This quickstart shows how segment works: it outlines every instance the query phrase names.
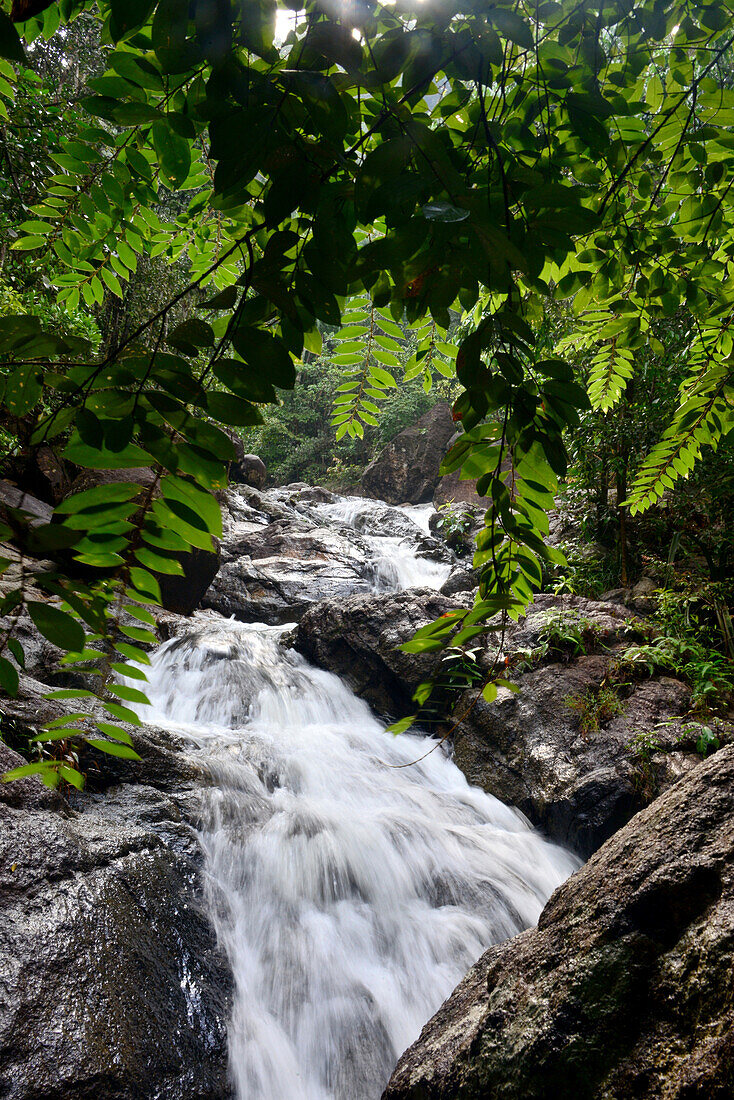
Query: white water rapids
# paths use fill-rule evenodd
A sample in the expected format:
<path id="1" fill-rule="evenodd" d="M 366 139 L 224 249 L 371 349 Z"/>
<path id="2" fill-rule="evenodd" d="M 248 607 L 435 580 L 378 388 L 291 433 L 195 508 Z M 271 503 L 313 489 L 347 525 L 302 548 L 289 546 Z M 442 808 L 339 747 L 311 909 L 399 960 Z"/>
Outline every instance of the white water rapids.
<path id="1" fill-rule="evenodd" d="M 412 734 L 394 738 L 337 676 L 317 669 L 279 642 L 285 628 L 238 623 L 207 614 L 193 619 L 191 633 L 163 644 L 153 656 L 146 689 L 152 706 L 138 708 L 146 721 L 175 728 L 191 739 L 214 781 L 206 790 L 202 834 L 210 914 L 235 978 L 229 1035 L 232 1075 L 238 1100 L 378 1100 L 397 1059 L 484 949 L 536 922 L 546 898 L 579 865 L 573 856 L 544 840 L 517 812 L 470 785 L 440 747 L 425 757 L 432 741 Z M 403 588 L 416 572 L 424 585 L 432 567 L 448 570 L 419 555 L 420 530 L 413 539 L 370 534 L 370 511 L 342 501 L 323 508 L 337 522 L 350 522 L 375 544 L 375 587 Z M 389 530 L 409 521 L 401 512 Z M 378 563 L 393 560 L 393 572 Z"/>
<path id="2" fill-rule="evenodd" d="M 394 509 L 380 502 L 358 497 L 342 497 L 334 504 L 317 505 L 315 509 L 328 522 L 340 522 L 363 534 L 372 551 L 370 566 L 371 590 L 376 593 L 401 590 L 413 587 L 426 587 L 439 589 L 447 579 L 451 571 L 451 564 L 434 560 L 417 552 L 415 536 L 429 535 L 429 520 L 434 511 L 432 505 L 406 505 Z M 393 522 L 403 519 L 403 532 L 393 535 L 380 534 L 380 521 L 386 512 L 392 515 Z"/>
<path id="3" fill-rule="evenodd" d="M 418 764 L 400 768 L 424 754 L 430 743 L 418 736 L 393 737 L 335 675 L 317 670 L 277 643 L 278 630 L 230 624 L 164 644 L 155 656 L 149 676 L 150 721 L 176 725 L 199 743 L 214 776 L 202 835 L 213 920 L 236 980 L 230 1032 L 231 1067 L 239 1100 L 377 1100 L 397 1059 L 485 947 L 535 923 L 546 898 L 577 865 L 571 856 L 540 838 L 516 812 L 468 784 L 454 764 L 438 749 Z"/>

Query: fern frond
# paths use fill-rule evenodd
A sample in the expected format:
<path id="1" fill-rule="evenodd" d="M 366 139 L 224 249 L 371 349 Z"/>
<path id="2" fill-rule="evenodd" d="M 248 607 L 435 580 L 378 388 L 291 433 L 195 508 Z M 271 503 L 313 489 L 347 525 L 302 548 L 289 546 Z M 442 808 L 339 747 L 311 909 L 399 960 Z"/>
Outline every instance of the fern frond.
<path id="1" fill-rule="evenodd" d="M 695 380 L 688 379 L 682 386 L 684 399 L 678 409 L 673 420 L 642 466 L 626 502 L 633 515 L 645 510 L 662 496 L 681 477 L 688 477 L 704 446 L 717 447 L 719 442 L 734 426 L 734 390 L 730 365 L 718 363 L 708 368 Z"/>
<path id="2" fill-rule="evenodd" d="M 331 423 L 336 429 L 337 440 L 346 435 L 363 438 L 365 425 L 374 426 L 378 423 L 379 406 L 376 402 L 385 400 L 388 395 L 387 391 L 398 384 L 387 367 L 400 365 L 396 353 L 400 348 L 395 336 L 396 331 L 403 338 L 403 333 L 387 312 L 378 309 L 368 297 L 361 296 L 350 301 L 350 308 L 343 314 L 343 325 L 336 337 L 339 349 L 332 362 L 345 366 L 344 380 L 338 388 L 333 406 Z"/>
<path id="3" fill-rule="evenodd" d="M 587 390 L 592 406 L 605 413 L 616 405 L 634 372 L 634 352 L 627 347 L 620 347 L 614 337 L 612 340 L 601 346 L 591 362 Z"/>

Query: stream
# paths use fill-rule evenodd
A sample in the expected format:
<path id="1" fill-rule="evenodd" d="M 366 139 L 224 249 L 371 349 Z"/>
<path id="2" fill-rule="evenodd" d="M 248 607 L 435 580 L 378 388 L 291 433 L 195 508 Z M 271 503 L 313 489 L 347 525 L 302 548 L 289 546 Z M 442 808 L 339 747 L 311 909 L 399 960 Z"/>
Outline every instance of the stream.
<path id="1" fill-rule="evenodd" d="M 286 628 L 211 618 L 192 618 L 192 632 L 161 645 L 148 668 L 150 707 L 139 708 L 144 720 L 181 730 L 194 744 L 215 781 L 207 792 L 202 834 L 211 917 L 234 974 L 234 1000 L 230 1031 L 231 1068 L 238 1100 L 378 1100 L 398 1058 L 485 948 L 535 923 L 548 896 L 578 865 L 576 858 L 534 832 L 521 814 L 471 785 L 440 747 L 426 756 L 431 740 L 414 734 L 395 738 L 337 676 L 315 668 L 280 642 Z M 394 590 L 417 584 L 439 587 L 451 567 L 422 558 L 410 538 L 377 535 L 361 527 L 375 549 L 373 590 Z M 352 501 L 319 506 L 325 522 L 357 523 L 359 512 Z"/>

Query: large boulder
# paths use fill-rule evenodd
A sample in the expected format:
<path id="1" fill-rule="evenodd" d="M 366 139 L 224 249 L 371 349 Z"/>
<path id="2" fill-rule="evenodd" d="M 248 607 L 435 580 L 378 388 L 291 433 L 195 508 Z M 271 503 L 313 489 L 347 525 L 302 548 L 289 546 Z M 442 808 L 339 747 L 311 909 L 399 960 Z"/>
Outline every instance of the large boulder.
<path id="1" fill-rule="evenodd" d="M 50 505 L 6 480 L 0 480 L 0 518 L 6 519 L 7 514 L 6 509 L 19 510 L 25 513 L 31 526 L 41 524 L 47 524 L 51 522 L 53 510 Z"/>
<path id="2" fill-rule="evenodd" d="M 520 689 L 516 693 L 501 687 L 494 702 L 485 701 L 478 686 L 462 690 L 459 671 L 447 688 L 448 675 L 433 698 L 434 714 L 452 729 L 455 761 L 469 781 L 511 805 L 515 805 L 556 840 L 588 856 L 647 803 L 700 761 L 687 713 L 690 691 L 684 683 L 666 676 L 643 679 L 623 676 L 621 685 L 612 682 L 617 660 L 642 626 L 627 608 L 571 596 L 539 595 L 524 620 L 508 626 L 504 639 L 494 632 L 485 643 L 475 639 L 476 673 L 483 679 L 499 660 Z M 305 611 L 293 643 L 310 661 L 345 678 L 353 690 L 385 717 L 401 717 L 416 709 L 411 697 L 418 685 L 441 670 L 443 653 L 409 654 L 398 648 L 418 629 L 454 608 L 472 606 L 472 574 L 466 571 L 466 583 L 443 593 L 427 589 L 325 600 Z M 581 644 L 543 652 L 543 639 L 554 622 L 561 633 L 580 630 Z"/>
<path id="3" fill-rule="evenodd" d="M 320 602 L 306 612 L 300 622 L 294 646 L 312 662 L 343 677 L 352 689 L 385 717 L 403 716 L 416 708 L 411 697 L 418 685 L 432 675 L 441 659 L 441 654 L 407 654 L 398 647 L 408 641 L 416 630 L 456 607 L 469 606 L 464 597 L 447 597 L 431 589 L 411 589 L 402 592 L 376 595 L 359 595 Z"/>
<path id="4" fill-rule="evenodd" d="M 655 795 L 698 762 L 690 744 L 685 751 L 676 744 L 688 706 L 689 690 L 682 682 L 667 677 L 635 682 L 622 691 L 606 687 L 612 658 L 595 653 L 568 663 L 553 663 L 517 676 L 518 694 L 502 688 L 491 705 L 471 689 L 461 697 L 455 713 L 463 716 L 454 730 L 455 761 L 470 782 L 517 807 L 558 842 L 570 845 L 587 857 Z M 590 719 L 598 728 L 585 730 L 583 709 L 608 690 L 607 714 L 600 717 Z M 654 741 L 658 753 L 653 764 L 649 762 L 645 738 Z"/>
<path id="5" fill-rule="evenodd" d="M 5 467 L 6 475 L 24 491 L 50 504 L 59 503 L 68 493 L 73 477 L 72 468 L 53 447 L 47 444 L 40 444 L 23 451 L 7 460 Z"/>
<path id="6" fill-rule="evenodd" d="M 690 691 L 682 682 L 665 676 L 640 680 L 628 676 L 615 683 L 615 664 L 639 627 L 631 612 L 621 606 L 572 597 L 539 596 L 525 619 L 509 632 L 504 644 L 511 675 L 519 690 L 515 693 L 501 687 L 493 703 L 486 702 L 476 688 L 466 691 L 455 706 L 454 760 L 470 781 L 521 810 L 555 839 L 588 856 L 650 800 L 698 762 L 694 739 L 684 736 Z M 564 654 L 562 636 L 558 648 L 543 656 L 542 636 L 555 621 L 560 636 L 580 630 L 581 645 L 570 642 Z M 488 668 L 496 655 L 498 641 L 480 657 L 480 667 Z"/>
<path id="7" fill-rule="evenodd" d="M 431 502 L 439 477 L 439 467 L 455 429 L 450 407 L 447 402 L 440 402 L 420 418 L 417 423 L 399 433 L 366 468 L 361 479 L 361 487 L 367 495 L 393 504 Z"/>
<path id="8" fill-rule="evenodd" d="M 244 452 L 244 447 L 236 448 L 237 456 L 230 466 L 230 478 L 234 483 L 243 484 L 256 489 L 263 489 L 267 478 L 267 469 L 264 462 L 256 455 Z"/>
<path id="9" fill-rule="evenodd" d="M 291 515 L 268 522 L 239 523 L 223 540 L 221 569 L 203 598 L 202 605 L 242 621 L 286 622 L 298 618 L 313 602 L 330 597 L 343 598 L 356 590 L 368 591 L 369 575 L 366 556 L 353 541 L 308 519 Z"/>
<path id="10" fill-rule="evenodd" d="M 734 948 L 734 747 L 728 747 L 678 782 L 626 826 L 551 897 L 536 928 L 487 951 L 400 1060 L 383 1100 L 560 1100 L 728 1100 L 734 1093 L 734 1001 L 732 994 Z"/>
<path id="11" fill-rule="evenodd" d="M 207 778 L 175 734 L 148 728 L 133 733 L 141 762 L 106 759 L 96 769 L 92 751 L 82 765 L 88 772 L 88 791 L 69 800 L 32 777 L 0 787 L 0 1095 L 9 1100 L 62 1097 L 66 1100 L 132 1100 L 154 1096 L 164 1100 L 223 1100 L 230 1095 L 226 1033 L 231 985 L 229 970 L 204 912 L 200 849 L 195 836 L 200 814 L 200 791 Z M 20 745 L 34 727 L 62 711 L 64 704 L 42 699 L 44 687 L 22 676 L 20 698 L 4 702 L 2 736 Z M 26 761 L 0 741 L 0 774 Z"/>

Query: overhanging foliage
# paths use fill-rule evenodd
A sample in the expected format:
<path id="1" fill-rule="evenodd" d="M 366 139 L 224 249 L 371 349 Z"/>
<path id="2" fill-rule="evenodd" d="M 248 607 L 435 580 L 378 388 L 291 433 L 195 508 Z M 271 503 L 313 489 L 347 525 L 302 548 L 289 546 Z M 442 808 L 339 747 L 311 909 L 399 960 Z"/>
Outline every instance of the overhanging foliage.
<path id="1" fill-rule="evenodd" d="M 14 6 L 18 26 L 0 14 L 3 95 L 28 43 L 87 11 L 100 19 L 108 71 L 89 81 L 85 121 L 54 155 L 56 170 L 13 246 L 43 263 L 68 309 L 122 295 L 142 256 L 189 257 L 190 283 L 99 359 L 82 341 L 46 333 L 35 317 L 0 319 L 7 416 L 32 422 L 32 441 L 59 440 L 74 463 L 101 470 L 154 466 L 157 479 L 141 500 L 133 483 L 98 488 L 94 497 L 70 499 L 49 528 L 4 533 L 44 551 L 63 546 L 78 564 L 105 573 L 103 582 L 81 584 L 61 572 L 42 579 L 99 638 L 108 673 L 115 652 L 134 657 L 114 609 L 123 605 L 150 623 L 145 604 L 159 598 L 155 574 L 176 571 L 175 554 L 190 546 L 207 549 L 219 529 L 219 509 L 210 493 L 224 486 L 232 442 L 217 425 L 255 425 L 259 407 L 293 384 L 298 358 L 321 347 L 320 327 L 343 325 L 347 374 L 334 413 L 338 433 L 356 435 L 378 415 L 380 396 L 390 384 L 397 322 L 421 329 L 413 373 L 434 356 L 464 387 L 454 411 L 465 432 L 446 458 L 445 471 L 460 469 L 488 499 L 487 523 L 476 544 L 482 576 L 478 605 L 463 618 L 458 641 L 472 639 L 496 611 L 518 615 L 541 580 L 542 562 L 559 556 L 544 543 L 557 482 L 567 472 L 563 434 L 589 402 L 606 411 L 619 400 L 654 318 L 683 311 L 690 328 L 690 371 L 675 420 L 651 455 L 628 499 L 633 510 L 648 506 L 731 427 L 731 292 L 734 99 L 726 69 L 734 22 L 728 3 L 516 3 L 323 0 L 294 5 L 268 0 L 65 0 Z M 580 339 L 597 348 L 587 397 L 562 358 L 535 351 L 539 301 L 552 295 L 573 298 Z M 446 623 L 412 644 L 437 649 L 451 635 Z M 69 617 L 53 638 L 74 650 L 81 642 Z M 464 334 L 455 357 L 444 335 L 460 313 Z M 6 691 L 18 680 L 14 663 L 2 655 L 0 673 Z M 167 316 L 184 301 L 189 319 L 170 331 Z M 17 611 L 24 597 L 21 590 L 5 599 L 4 613 Z M 107 698 L 112 716 L 133 713 Z"/>

